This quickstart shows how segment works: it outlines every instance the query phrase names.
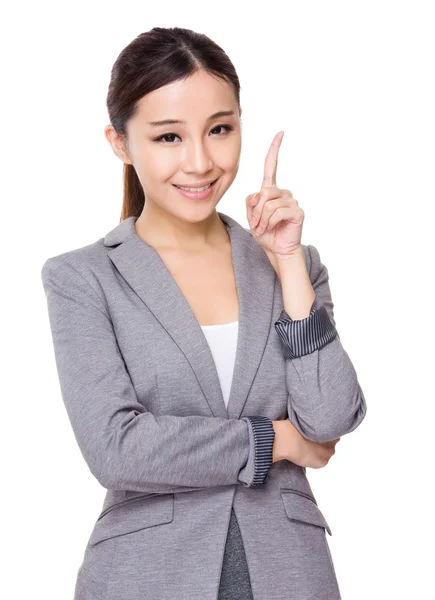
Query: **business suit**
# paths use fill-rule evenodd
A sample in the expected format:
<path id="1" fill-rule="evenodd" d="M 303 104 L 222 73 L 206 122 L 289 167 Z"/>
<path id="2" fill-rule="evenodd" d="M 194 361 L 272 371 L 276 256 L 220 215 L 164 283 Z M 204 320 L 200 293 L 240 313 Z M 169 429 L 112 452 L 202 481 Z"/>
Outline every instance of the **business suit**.
<path id="1" fill-rule="evenodd" d="M 93 474 L 107 490 L 102 512 L 91 533 L 77 577 L 75 600 L 216 600 L 229 521 L 233 509 L 239 525 L 248 564 L 254 600 L 294 598 L 300 600 L 339 600 L 340 594 L 325 534 L 332 532 L 316 502 L 304 469 L 287 460 L 272 463 L 265 480 L 257 482 L 259 453 L 253 416 L 274 420 L 288 417 L 303 436 L 318 442 L 334 439 L 354 430 L 365 417 L 366 403 L 353 366 L 337 335 L 291 344 L 284 334 L 293 326 L 302 328 L 319 315 L 336 331 L 327 272 L 315 247 L 302 245 L 316 297 L 313 307 L 317 314 L 293 324 L 284 311 L 280 282 L 264 251 L 247 230 L 229 216 L 218 212 L 229 233 L 239 301 L 239 336 L 228 410 L 224 403 L 215 364 L 202 330 L 183 294 L 155 249 L 139 238 L 134 230 L 135 217 L 129 217 L 93 244 L 47 259 L 41 273 L 48 304 L 56 361 L 63 399 L 81 452 Z"/>

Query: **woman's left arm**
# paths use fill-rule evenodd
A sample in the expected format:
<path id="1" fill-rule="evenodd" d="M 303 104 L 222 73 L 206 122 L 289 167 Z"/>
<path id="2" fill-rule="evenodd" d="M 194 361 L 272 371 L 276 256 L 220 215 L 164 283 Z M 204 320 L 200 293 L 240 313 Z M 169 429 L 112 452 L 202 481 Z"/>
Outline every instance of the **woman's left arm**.
<path id="1" fill-rule="evenodd" d="M 275 324 L 275 328 L 281 342 L 286 362 L 286 379 L 288 391 L 288 410 L 289 420 L 305 438 L 315 442 L 325 442 L 339 438 L 357 428 L 366 415 L 365 399 L 357 379 L 357 374 L 349 357 L 342 345 L 335 324 L 327 267 L 322 264 L 317 250 L 313 245 L 304 246 L 300 243 L 305 214 L 289 190 L 276 187 L 276 176 L 279 149 L 283 138 L 283 132 L 279 132 L 274 138 L 265 160 L 263 181 L 260 193 L 251 194 L 246 198 L 247 216 L 254 239 L 265 251 L 277 273 L 281 284 L 284 308 Z"/>
<path id="2" fill-rule="evenodd" d="M 303 436 L 315 442 L 324 442 L 338 438 L 356 429 L 365 417 L 367 408 L 363 392 L 359 384 L 354 366 L 342 345 L 336 329 L 327 267 L 322 264 L 318 250 L 313 245 L 308 245 L 307 260 L 302 247 L 297 253 L 283 260 L 267 253 L 277 273 L 281 284 L 284 308 L 274 326 L 280 340 L 286 362 L 286 379 L 288 390 L 288 418 Z"/>

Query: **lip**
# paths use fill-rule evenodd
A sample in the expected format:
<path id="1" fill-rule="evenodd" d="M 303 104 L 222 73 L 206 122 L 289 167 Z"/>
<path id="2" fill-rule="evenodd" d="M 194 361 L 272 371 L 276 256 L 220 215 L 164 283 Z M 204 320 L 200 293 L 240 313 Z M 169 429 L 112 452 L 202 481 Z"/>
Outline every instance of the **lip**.
<path id="1" fill-rule="evenodd" d="M 210 196 L 212 193 L 214 189 L 215 185 L 219 178 L 211 182 L 211 186 L 207 189 L 203 191 L 197 192 L 189 192 L 181 189 L 177 187 L 173 184 L 174 188 L 181 194 L 186 197 L 193 199 L 204 199 Z M 200 187 L 202 186 L 197 186 Z"/>
<path id="2" fill-rule="evenodd" d="M 202 182 L 197 182 L 193 184 L 172 184 L 178 186 L 179 185 L 183 187 L 200 188 L 211 183 L 213 183 L 217 180 L 205 180 Z"/>

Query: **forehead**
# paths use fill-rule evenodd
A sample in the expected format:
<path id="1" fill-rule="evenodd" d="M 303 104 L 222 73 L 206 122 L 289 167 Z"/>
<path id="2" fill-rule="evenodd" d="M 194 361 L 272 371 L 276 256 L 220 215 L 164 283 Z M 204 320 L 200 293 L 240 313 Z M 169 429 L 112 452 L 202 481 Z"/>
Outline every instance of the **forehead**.
<path id="1" fill-rule="evenodd" d="M 192 121 L 205 120 L 213 113 L 222 110 L 234 109 L 236 113 L 237 103 L 232 86 L 221 79 L 201 71 L 185 79 L 176 81 L 162 87 L 148 94 L 139 100 L 137 117 L 142 122 L 146 122 L 169 118 L 184 120 L 188 122 Z"/>

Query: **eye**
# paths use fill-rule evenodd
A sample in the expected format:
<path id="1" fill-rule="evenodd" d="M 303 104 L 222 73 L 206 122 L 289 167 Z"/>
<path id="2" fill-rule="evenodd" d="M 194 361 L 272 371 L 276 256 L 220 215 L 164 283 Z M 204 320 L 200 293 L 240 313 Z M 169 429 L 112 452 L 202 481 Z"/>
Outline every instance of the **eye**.
<path id="1" fill-rule="evenodd" d="M 234 130 L 234 127 L 233 127 L 229 125 L 217 125 L 212 131 L 216 129 L 220 129 L 224 128 L 225 129 L 227 133 Z"/>
<path id="2" fill-rule="evenodd" d="M 165 139 L 171 136 L 176 137 L 180 137 L 174 133 L 167 133 L 160 136 L 153 141 L 160 142 L 161 142 L 165 144 L 171 144 L 172 142 Z M 223 134 L 221 134 L 216 137 L 223 137 L 229 133 L 229 132 L 235 130 L 233 129 L 235 128 L 230 125 L 225 125 L 221 124 L 223 125 L 218 125 L 210 131 L 214 131 L 217 129 L 224 129 L 227 131 Z"/>

